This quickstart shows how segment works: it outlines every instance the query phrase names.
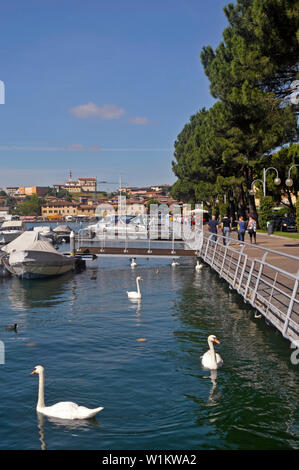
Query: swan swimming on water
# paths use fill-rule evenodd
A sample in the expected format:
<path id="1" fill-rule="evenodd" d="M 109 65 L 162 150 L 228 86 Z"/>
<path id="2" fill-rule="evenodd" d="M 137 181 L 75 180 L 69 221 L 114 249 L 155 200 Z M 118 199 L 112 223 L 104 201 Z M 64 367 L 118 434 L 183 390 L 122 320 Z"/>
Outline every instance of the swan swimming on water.
<path id="1" fill-rule="evenodd" d="M 139 275 L 136 279 L 137 291 L 127 291 L 127 294 L 129 298 L 136 299 L 140 299 L 141 297 L 141 293 L 139 283 L 139 281 L 143 281 L 143 280 Z"/>
<path id="2" fill-rule="evenodd" d="M 204 367 L 208 369 L 217 369 L 217 368 L 222 366 L 223 365 L 223 361 L 221 357 L 218 353 L 215 352 L 214 346 L 213 342 L 219 344 L 220 342 L 215 335 L 210 335 L 208 338 L 209 349 L 201 358 L 201 362 L 203 366 Z"/>
<path id="3" fill-rule="evenodd" d="M 36 408 L 37 412 L 50 417 L 73 420 L 74 419 L 86 419 L 94 417 L 98 413 L 103 409 L 103 407 L 93 408 L 95 409 L 90 409 L 72 402 L 60 402 L 55 404 L 51 406 L 45 406 L 44 397 L 44 367 L 38 364 L 34 369 L 31 375 L 35 374 L 39 374 L 39 379 L 38 400 Z"/>
<path id="4" fill-rule="evenodd" d="M 131 264 L 131 268 L 133 268 L 137 266 L 137 263 L 135 262 L 135 258 L 132 258 Z"/>
<path id="5" fill-rule="evenodd" d="M 200 271 L 202 269 L 203 265 L 203 264 L 200 263 L 198 259 L 195 267 L 196 272 L 197 271 Z"/>

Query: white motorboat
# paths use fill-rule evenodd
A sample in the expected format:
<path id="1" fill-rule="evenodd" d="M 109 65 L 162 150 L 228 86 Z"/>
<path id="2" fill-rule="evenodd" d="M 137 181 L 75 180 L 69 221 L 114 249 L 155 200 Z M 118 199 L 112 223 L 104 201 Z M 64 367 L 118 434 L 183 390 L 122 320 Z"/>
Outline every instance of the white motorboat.
<path id="1" fill-rule="evenodd" d="M 12 273 L 20 277 L 30 279 L 47 277 L 60 275 L 66 273 L 75 269 L 75 258 L 72 256 L 67 256 L 57 251 L 47 239 L 41 236 L 39 232 L 33 231 L 27 231 L 21 235 L 2 249 L 8 254 L 8 264 Z"/>
<path id="2" fill-rule="evenodd" d="M 117 238 L 126 236 L 130 237 L 134 236 L 134 238 L 147 238 L 147 225 L 146 220 L 141 216 L 127 215 L 113 216 L 107 216 L 96 223 L 88 226 L 84 230 L 88 238 L 94 239 L 111 238 Z"/>
<path id="3" fill-rule="evenodd" d="M 0 228 L 0 244 L 5 244 L 9 243 L 15 239 L 24 232 L 26 231 L 26 225 L 23 221 L 11 220 L 3 222 Z"/>

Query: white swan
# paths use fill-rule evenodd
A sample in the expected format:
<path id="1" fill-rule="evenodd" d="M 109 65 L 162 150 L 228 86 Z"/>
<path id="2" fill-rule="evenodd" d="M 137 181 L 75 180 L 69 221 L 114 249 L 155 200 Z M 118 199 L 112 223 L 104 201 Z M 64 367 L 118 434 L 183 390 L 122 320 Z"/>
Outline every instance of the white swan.
<path id="1" fill-rule="evenodd" d="M 141 297 L 141 293 L 139 283 L 139 281 L 143 281 L 143 280 L 139 275 L 136 279 L 137 289 L 137 291 L 127 291 L 127 294 L 129 298 L 136 299 L 140 299 Z"/>
<path id="2" fill-rule="evenodd" d="M 131 268 L 133 268 L 137 266 L 137 263 L 135 262 L 135 258 L 132 258 L 131 264 Z"/>
<path id="3" fill-rule="evenodd" d="M 208 338 L 209 349 L 201 358 L 201 362 L 204 368 L 211 369 L 217 369 L 217 368 L 222 366 L 223 365 L 223 361 L 221 357 L 218 353 L 215 352 L 213 343 L 215 343 L 219 344 L 220 342 L 216 337 L 215 335 L 210 335 Z"/>
<path id="4" fill-rule="evenodd" d="M 173 261 L 171 265 L 172 265 L 172 267 L 178 266 L 179 264 L 174 258 Z"/>
<path id="5" fill-rule="evenodd" d="M 197 261 L 197 265 L 196 263 L 195 269 L 196 271 L 200 271 L 202 269 L 203 265 L 203 264 L 200 263 L 198 259 Z"/>
<path id="6" fill-rule="evenodd" d="M 71 402 L 60 402 L 55 404 L 51 406 L 45 406 L 44 399 L 44 367 L 40 365 L 36 366 L 31 374 L 39 374 L 39 379 L 38 400 L 36 408 L 37 412 L 50 417 L 73 420 L 74 419 L 87 419 L 93 417 L 103 409 L 103 407 L 93 408 L 95 409 L 89 409 L 83 406 L 80 406 L 75 403 Z"/>

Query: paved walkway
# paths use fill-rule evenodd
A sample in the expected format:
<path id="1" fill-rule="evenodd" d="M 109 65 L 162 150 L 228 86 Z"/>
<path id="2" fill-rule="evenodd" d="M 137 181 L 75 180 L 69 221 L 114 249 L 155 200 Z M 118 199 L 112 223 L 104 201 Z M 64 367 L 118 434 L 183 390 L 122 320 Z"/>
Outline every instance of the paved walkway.
<path id="1" fill-rule="evenodd" d="M 267 263 L 274 265 L 290 273 L 295 274 L 299 271 L 299 239 L 295 239 L 259 233 L 257 233 L 257 245 L 253 244 L 249 246 L 245 244 L 244 252 L 251 258 L 261 258 L 265 252 L 261 248 L 282 252 L 282 253 L 298 257 L 298 261 L 293 259 L 281 256 L 279 254 L 268 252 L 266 259 Z M 231 242 L 231 246 L 235 248 L 240 247 L 237 238 L 237 234 L 234 230 L 231 234 L 231 238 L 236 241 Z M 246 232 L 244 243 L 250 243 L 249 235 Z M 222 235 L 222 231 L 218 231 L 218 235 Z"/>

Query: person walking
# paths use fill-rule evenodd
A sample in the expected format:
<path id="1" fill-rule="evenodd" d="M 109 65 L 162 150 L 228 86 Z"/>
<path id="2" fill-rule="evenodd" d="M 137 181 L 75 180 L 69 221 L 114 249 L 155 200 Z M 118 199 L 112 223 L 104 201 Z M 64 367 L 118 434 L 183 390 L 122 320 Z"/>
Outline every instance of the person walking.
<path id="1" fill-rule="evenodd" d="M 217 220 L 215 215 L 212 215 L 212 217 L 208 223 L 209 232 L 212 234 L 215 234 L 210 238 L 214 241 L 218 240 L 217 239 L 218 224 Z"/>
<path id="2" fill-rule="evenodd" d="M 237 228 L 238 234 L 238 240 L 242 242 L 244 242 L 244 238 L 246 229 L 246 222 L 244 220 L 243 216 L 240 216 L 238 222 Z"/>
<path id="3" fill-rule="evenodd" d="M 257 224 L 255 220 L 252 216 L 249 216 L 249 220 L 247 228 L 248 233 L 250 237 L 250 241 L 252 244 L 252 239 L 254 239 L 254 243 L 256 244 L 256 234 Z"/>
<path id="4" fill-rule="evenodd" d="M 226 245 L 226 240 L 230 238 L 230 232 L 232 228 L 231 222 L 228 216 L 225 214 L 222 220 L 221 229 L 222 227 L 223 237 L 223 244 Z"/>

